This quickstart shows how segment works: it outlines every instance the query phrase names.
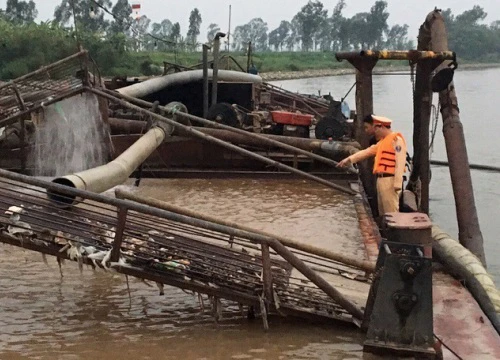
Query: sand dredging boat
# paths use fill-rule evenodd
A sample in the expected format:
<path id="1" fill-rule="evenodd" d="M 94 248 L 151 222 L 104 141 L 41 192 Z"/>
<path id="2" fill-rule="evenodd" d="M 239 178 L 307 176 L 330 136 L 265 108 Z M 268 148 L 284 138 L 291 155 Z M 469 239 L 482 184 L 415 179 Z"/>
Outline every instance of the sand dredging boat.
<path id="1" fill-rule="evenodd" d="M 233 71 L 190 70 L 142 81 L 104 82 L 84 51 L 0 86 L 0 124 L 2 131 L 0 170 L 1 241 L 52 256 L 77 262 L 82 270 L 85 264 L 156 282 L 162 294 L 166 284 L 197 292 L 201 303 L 208 297 L 216 319 L 224 306 L 239 306 L 249 316 L 260 315 L 265 329 L 269 329 L 268 316 L 296 316 L 329 323 L 339 321 L 352 324 L 366 332 L 365 351 L 388 354 L 452 358 L 499 358 L 498 315 L 500 300 L 497 290 L 483 265 L 484 253 L 473 200 L 467 199 L 471 192 L 467 161 L 452 78 L 456 55 L 447 49 L 441 14 L 434 10 L 423 25 L 417 51 L 366 51 L 335 54 L 338 60 L 347 60 L 357 69 L 356 110 L 352 124 L 341 102 L 296 95 L 262 82 L 259 76 Z M 365 248 L 363 256 L 331 251 L 308 243 L 257 230 L 118 188 L 114 197 L 100 194 L 134 177 L 139 187 L 141 178 L 153 174 L 158 177 L 244 177 L 301 178 L 318 183 L 343 196 L 356 213 L 359 244 Z M 408 60 L 416 69 L 414 167 L 407 190 L 416 197 L 414 212 L 389 214 L 377 225 L 373 208 L 374 186 L 368 163 L 347 171 L 336 168 L 337 161 L 368 145 L 362 130 L 362 119 L 373 111 L 372 70 L 379 60 Z M 454 150 L 449 159 L 451 174 L 462 198 L 457 200 L 457 215 L 464 238 L 457 242 L 444 233 L 428 218 L 428 131 L 432 90 L 439 93 L 447 143 Z M 52 182 L 30 175 L 52 176 Z M 456 279 L 465 280 L 466 288 Z M 474 325 L 474 335 L 467 331 Z"/>

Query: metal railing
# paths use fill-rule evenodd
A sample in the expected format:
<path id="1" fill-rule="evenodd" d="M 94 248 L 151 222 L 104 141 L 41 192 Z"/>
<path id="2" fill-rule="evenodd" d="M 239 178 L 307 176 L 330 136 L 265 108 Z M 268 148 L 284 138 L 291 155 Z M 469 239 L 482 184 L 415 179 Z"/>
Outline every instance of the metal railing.
<path id="1" fill-rule="evenodd" d="M 81 267 L 85 264 L 96 267 L 112 268 L 121 273 L 209 295 L 215 298 L 223 298 L 250 306 L 259 306 L 263 314 L 272 311 L 284 314 L 340 320 L 351 322 L 362 317 L 362 310 L 333 287 L 318 274 L 359 276 L 363 273 L 352 267 L 301 251 L 287 248 L 275 240 L 214 223 L 193 218 L 132 201 L 118 199 L 74 189 L 31 177 L 0 170 L 0 224 L 1 229 L 0 241 L 54 256 L 77 261 Z M 68 208 L 61 208 L 46 196 L 47 189 L 56 192 L 61 196 L 78 197 L 86 202 Z M 17 205 L 20 219 L 10 213 L 17 212 L 11 207 Z"/>

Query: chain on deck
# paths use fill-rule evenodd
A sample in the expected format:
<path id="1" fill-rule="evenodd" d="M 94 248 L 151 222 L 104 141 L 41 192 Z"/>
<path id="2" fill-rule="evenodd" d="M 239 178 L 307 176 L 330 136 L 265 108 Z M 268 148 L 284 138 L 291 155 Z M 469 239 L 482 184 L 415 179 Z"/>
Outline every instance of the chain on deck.
<path id="1" fill-rule="evenodd" d="M 183 221 L 173 221 L 164 216 L 153 216 L 154 208 L 135 203 L 71 189 L 64 190 L 80 196 L 84 193 L 92 199 L 63 210 L 47 199 L 46 188 L 61 187 L 52 183 L 0 170 L 4 177 L 0 177 L 0 241 L 64 259 L 74 260 L 82 267 L 87 264 L 95 268 L 112 268 L 121 273 L 185 289 L 250 306 L 261 306 L 264 292 L 263 258 L 260 244 L 254 241 L 191 225 L 188 217 L 177 215 Z M 269 308 L 275 313 L 317 318 L 353 321 L 353 317 L 315 285 L 299 273 L 277 253 L 270 250 L 270 269 L 273 293 Z M 311 268 L 320 273 L 359 276 L 359 271 L 320 257 L 293 250 L 296 255 Z M 118 261 L 111 262 L 113 247 L 117 241 L 121 241 Z"/>

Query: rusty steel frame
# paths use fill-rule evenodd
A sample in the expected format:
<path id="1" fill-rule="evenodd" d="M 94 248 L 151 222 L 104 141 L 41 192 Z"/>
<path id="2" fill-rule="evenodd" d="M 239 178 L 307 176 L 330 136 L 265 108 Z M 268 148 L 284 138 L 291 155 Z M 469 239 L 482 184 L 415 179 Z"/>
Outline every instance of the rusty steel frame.
<path id="1" fill-rule="evenodd" d="M 90 67 L 88 51 L 82 50 L 72 55 L 5 83 L 0 84 L 0 126 L 7 126 L 13 124 L 18 119 L 22 123 L 26 120 L 25 116 L 34 111 L 39 110 L 42 104 L 47 105 L 53 102 L 54 98 L 57 100 L 73 95 L 72 91 L 81 89 L 85 86 L 90 86 L 89 68 Z M 24 170 L 26 166 L 26 154 L 25 131 L 24 126 L 21 126 L 20 146 L 21 154 L 20 158 L 21 162 L 21 170 Z M 94 84 L 96 81 L 96 76 L 94 72 L 93 77 Z M 98 67 L 92 62 L 95 71 Z"/>
<path id="2" fill-rule="evenodd" d="M 199 220 L 142 204 L 130 201 L 110 198 L 105 196 L 71 188 L 42 180 L 33 178 L 19 174 L 12 173 L 4 170 L 0 170 L 0 177 L 13 181 L 53 191 L 73 197 L 79 197 L 97 202 L 104 205 L 108 205 L 118 209 L 122 209 L 121 214 L 118 218 L 118 224 L 123 223 L 127 224 L 127 215 L 131 210 L 146 215 L 156 216 L 165 219 L 187 225 L 199 227 L 208 230 L 233 236 L 262 244 L 265 243 L 290 264 L 298 270 L 320 289 L 335 301 L 340 306 L 356 318 L 362 319 L 362 311 L 308 267 L 304 261 L 300 259 L 293 253 L 278 241 L 274 239 L 267 239 L 247 231 L 244 231 L 212 223 L 207 221 Z M 123 273 L 134 274 L 135 269 L 125 266 L 120 266 L 116 269 Z M 142 272 L 140 277 L 144 278 L 144 272 Z M 160 280 L 158 277 L 159 282 L 165 282 L 165 279 Z M 116 239 L 121 235 L 119 230 Z M 15 244 L 22 247 L 22 239 L 20 244 Z M 148 278 L 155 278 L 153 274 Z M 210 293 L 217 293 L 213 289 Z M 12 239 L 6 242 L 13 243 Z M 33 250 L 43 251 L 38 248 Z M 116 219 L 112 223 L 116 223 Z M 267 288 L 269 291 L 269 284 Z"/>
<path id="3" fill-rule="evenodd" d="M 67 92 L 57 96 L 49 100 L 44 101 L 41 103 L 23 111 L 17 113 L 7 118 L 0 120 L 0 126 L 7 126 L 12 124 L 18 121 L 18 119 L 29 114 L 33 112 L 41 109 L 46 106 L 50 105 L 65 99 L 82 93 L 86 91 L 84 87 L 73 89 Z"/>
<path id="4" fill-rule="evenodd" d="M 25 121 L 24 117 L 19 118 L 20 130 L 20 134 L 19 141 L 20 139 L 21 165 L 21 171 L 25 172 L 26 168 L 26 153 L 25 130 Z M 23 111 L 27 110 L 24 100 L 15 83 L 11 83 L 11 87 L 12 87 L 15 93 L 17 99 L 19 103 L 19 108 Z"/>
<path id="5" fill-rule="evenodd" d="M 42 66 L 41 68 L 37 70 L 12 80 L 4 84 L 0 84 L 0 91 L 4 88 L 8 87 L 13 83 L 18 83 L 22 81 L 30 78 L 36 75 L 41 74 L 48 71 L 58 67 L 60 65 L 65 63 L 69 61 L 88 54 L 87 50 L 84 50 L 65 58 L 46 66 Z"/>
<path id="6" fill-rule="evenodd" d="M 271 93 L 271 96 L 275 96 L 282 97 L 289 100 L 293 100 L 292 110 L 300 109 L 296 105 L 296 101 L 304 105 L 307 111 L 311 111 L 314 115 L 322 117 L 327 114 L 329 105 L 312 98 L 306 98 L 287 90 L 285 90 L 274 85 L 268 83 L 264 83 L 260 85 L 260 92 L 265 91 Z M 287 104 L 274 99 L 274 103 L 283 106 L 290 106 L 290 104 Z M 314 106 L 323 109 L 323 113 L 312 107 Z"/>
<path id="7" fill-rule="evenodd" d="M 449 51 L 432 51 L 410 50 L 406 51 L 402 50 L 363 50 L 356 52 L 338 52 L 335 56 L 338 61 L 347 60 L 349 61 L 365 59 L 388 60 L 406 60 L 410 61 L 429 60 L 455 60 L 456 56 L 455 52 Z"/>
<path id="8" fill-rule="evenodd" d="M 221 219 L 216 222 L 190 217 L 191 221 L 195 222 L 199 222 L 200 225 L 206 222 L 225 230 L 227 234 L 251 239 L 268 246 L 275 250 L 281 256 L 292 265 L 312 282 L 337 302 L 351 314 L 360 320 L 363 312 L 347 299 L 337 290 L 311 269 L 300 259 L 279 241 L 276 236 L 265 235 L 262 233 L 258 233 L 251 231 L 247 228 L 238 226 L 235 224 L 231 226 L 225 225 L 221 225 Z M 121 191 L 116 191 L 117 198 L 125 198 L 140 203 L 160 209 L 169 207 L 165 202 L 128 193 Z"/>
<path id="9" fill-rule="evenodd" d="M 42 249 L 39 249 L 37 250 L 45 253 L 46 252 L 53 255 L 55 253 L 48 251 L 50 252 L 45 251 L 47 250 L 47 245 L 42 245 Z M 20 243 L 14 244 L 22 247 L 23 243 L 23 242 L 22 238 Z M 315 301 L 315 303 L 320 304 L 318 305 L 325 304 L 320 301 Z M 179 244 L 181 244 L 183 249 L 185 248 L 185 243 L 183 242 Z M 183 283 L 178 282 L 174 284 L 176 286 L 180 284 L 185 284 Z M 3 198 L 2 203 L 6 203 L 4 199 Z M 36 249 L 34 250 L 38 249 L 36 248 L 29 247 L 31 249 Z M 163 281 L 166 283 L 171 283 L 168 281 Z M 28 216 L 30 218 L 34 217 L 30 215 L 31 216 L 25 215 Z M 98 221 L 102 221 L 102 219 L 97 219 Z M 11 203 L 10 201 L 6 204 L 10 204 Z M 219 292 L 218 296 L 222 295 Z M 219 255 L 216 253 L 214 253 L 214 255 Z M 28 241 L 30 240 L 25 240 L 25 242 Z M 300 300 L 300 298 L 296 298 L 299 300 Z M 19 199 L 16 200 L 19 201 Z M 68 238 L 67 238 L 68 240 L 70 239 Z M 7 242 L 11 243 L 8 241 L 7 241 Z M 304 300 L 304 298 L 301 299 Z M 57 257 L 57 252 L 56 255 Z M 94 220 L 96 220 L 95 218 Z M 135 231 L 137 231 L 136 229 Z M 250 257 L 249 255 L 248 257 Z M 143 277 L 142 275 L 141 277 Z M 189 288 L 191 288 L 190 286 Z M 114 225 L 114 222 L 113 223 Z M 50 248 L 49 249 L 50 251 Z"/>

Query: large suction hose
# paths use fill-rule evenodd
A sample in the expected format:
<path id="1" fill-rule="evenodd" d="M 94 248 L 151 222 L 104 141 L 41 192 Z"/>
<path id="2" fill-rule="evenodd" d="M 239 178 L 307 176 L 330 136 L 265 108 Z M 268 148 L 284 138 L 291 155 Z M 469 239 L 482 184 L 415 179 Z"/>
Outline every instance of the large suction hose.
<path id="1" fill-rule="evenodd" d="M 141 98 L 164 89 L 168 87 L 180 85 L 203 80 L 203 70 L 192 70 L 163 76 L 150 79 L 143 82 L 124 87 L 117 90 L 118 93 L 132 97 Z M 262 78 L 259 76 L 235 71 L 225 70 L 219 70 L 217 75 L 218 77 L 218 81 L 235 82 L 262 83 Z M 210 68 L 208 72 L 208 77 L 212 79 L 213 72 Z"/>
<path id="2" fill-rule="evenodd" d="M 56 178 L 52 182 L 78 189 L 99 193 L 121 184 L 127 180 L 134 170 L 149 157 L 164 140 L 166 136 L 172 134 L 172 128 L 162 125 L 158 125 L 153 127 L 133 144 L 125 151 L 115 159 L 107 164 L 70 175 Z M 61 206 L 72 206 L 76 201 L 76 197 L 69 197 L 53 191 L 48 191 L 47 193 L 50 200 L 57 202 Z"/>

